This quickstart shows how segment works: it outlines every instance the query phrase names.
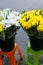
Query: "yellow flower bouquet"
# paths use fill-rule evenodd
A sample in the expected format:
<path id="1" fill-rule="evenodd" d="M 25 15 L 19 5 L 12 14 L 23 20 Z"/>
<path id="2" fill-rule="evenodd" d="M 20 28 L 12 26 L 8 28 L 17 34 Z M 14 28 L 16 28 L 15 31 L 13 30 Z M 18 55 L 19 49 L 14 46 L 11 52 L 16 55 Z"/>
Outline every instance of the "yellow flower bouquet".
<path id="1" fill-rule="evenodd" d="M 32 49 L 38 51 L 43 49 L 43 10 L 31 10 L 33 11 L 29 11 L 22 13 L 21 18 L 19 22 L 22 27 L 27 33 L 29 37 L 31 46 Z"/>
<path id="2" fill-rule="evenodd" d="M 23 29 L 27 31 L 29 35 L 35 36 L 36 38 L 36 36 L 39 37 L 43 37 L 43 10 L 31 10 L 33 11 L 28 11 L 22 14 L 21 17 L 20 21 L 19 22 Z"/>

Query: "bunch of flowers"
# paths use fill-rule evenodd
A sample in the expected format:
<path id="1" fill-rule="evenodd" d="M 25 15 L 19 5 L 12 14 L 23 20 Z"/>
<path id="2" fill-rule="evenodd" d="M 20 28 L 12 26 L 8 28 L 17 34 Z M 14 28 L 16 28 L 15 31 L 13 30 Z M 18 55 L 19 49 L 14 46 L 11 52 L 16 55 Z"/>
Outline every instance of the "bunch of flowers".
<path id="1" fill-rule="evenodd" d="M 41 37 L 42 39 L 43 35 L 43 10 L 31 10 L 33 11 L 29 11 L 22 13 L 21 18 L 19 22 L 21 26 L 22 26 L 25 31 L 26 29 L 26 31 L 29 35 L 34 36 L 40 38 Z"/>
<path id="2" fill-rule="evenodd" d="M 21 15 L 19 12 L 11 10 L 12 9 L 0 9 L 0 38 L 5 38 L 6 35 L 6 38 L 15 32 L 20 26 L 18 22 L 20 18 L 20 14 Z"/>

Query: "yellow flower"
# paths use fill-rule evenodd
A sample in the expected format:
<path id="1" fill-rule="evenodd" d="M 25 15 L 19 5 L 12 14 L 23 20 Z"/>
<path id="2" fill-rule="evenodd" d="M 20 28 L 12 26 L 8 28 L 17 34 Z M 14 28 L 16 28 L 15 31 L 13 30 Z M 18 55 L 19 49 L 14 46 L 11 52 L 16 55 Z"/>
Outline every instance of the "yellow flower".
<path id="1" fill-rule="evenodd" d="M 29 25 L 28 22 L 23 22 L 25 23 L 22 23 L 23 28 L 27 29 L 26 30 L 30 28 L 31 28 L 31 22 Z"/>
<path id="2" fill-rule="evenodd" d="M 32 12 L 30 11 L 28 11 L 27 14 L 28 15 L 32 14 Z"/>
<path id="3" fill-rule="evenodd" d="M 3 30 L 3 25 L 0 21 L 0 32 L 4 31 Z"/>
<path id="4" fill-rule="evenodd" d="M 40 25 L 43 25 L 43 18 L 40 18 Z"/>
<path id="5" fill-rule="evenodd" d="M 37 10 L 36 13 L 38 15 L 40 15 L 40 10 Z"/>
<path id="6" fill-rule="evenodd" d="M 33 17 L 33 12 L 31 15 L 30 13 L 30 18 Z"/>
<path id="7" fill-rule="evenodd" d="M 36 13 L 36 10 L 32 10 L 32 13 Z"/>
<path id="8" fill-rule="evenodd" d="M 23 17 L 23 19 L 20 19 L 20 23 L 22 23 L 26 21 L 26 17 Z"/>
<path id="9" fill-rule="evenodd" d="M 37 28 L 37 30 L 43 32 L 43 25 L 39 25 Z"/>
<path id="10" fill-rule="evenodd" d="M 27 12 L 26 12 L 22 14 L 21 17 L 21 18 L 25 18 L 23 17 L 27 16 Z"/>
<path id="11" fill-rule="evenodd" d="M 23 22 L 22 24 L 23 28 L 26 28 L 27 26 L 26 22 Z"/>
<path id="12" fill-rule="evenodd" d="M 0 15 L 0 22 L 3 18 L 2 15 L 1 17 Z"/>
<path id="13" fill-rule="evenodd" d="M 31 23 L 28 23 L 28 25 L 26 29 L 30 29 L 32 27 Z"/>
<path id="14" fill-rule="evenodd" d="M 38 24 L 38 22 L 39 21 L 35 20 L 33 21 L 32 22 L 32 26 L 34 26 Z"/>

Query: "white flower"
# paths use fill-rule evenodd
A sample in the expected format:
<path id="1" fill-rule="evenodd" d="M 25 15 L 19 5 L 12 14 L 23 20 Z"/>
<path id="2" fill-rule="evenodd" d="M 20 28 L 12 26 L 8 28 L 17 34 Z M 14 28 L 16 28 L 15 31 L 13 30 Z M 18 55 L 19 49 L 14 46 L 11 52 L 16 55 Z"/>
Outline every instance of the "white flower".
<path id="1" fill-rule="evenodd" d="M 18 22 L 19 21 L 17 21 L 13 19 L 11 19 L 10 22 L 13 26 L 15 23 L 16 26 L 20 26 Z"/>
<path id="2" fill-rule="evenodd" d="M 16 26 L 21 26 L 19 25 L 19 19 L 21 18 L 21 16 L 19 16 L 19 12 L 17 12 L 10 9 L 4 9 L 0 12 L 0 16 L 2 16 L 3 17 L 3 20 L 1 21 L 3 23 L 4 28 L 6 29 L 7 28 L 13 25 L 16 25 Z M 21 14 L 20 15 L 21 15 Z"/>
<path id="3" fill-rule="evenodd" d="M 2 22 L 4 26 L 4 28 L 7 28 L 11 26 L 11 23 L 7 21 L 9 20 L 2 20 Z"/>

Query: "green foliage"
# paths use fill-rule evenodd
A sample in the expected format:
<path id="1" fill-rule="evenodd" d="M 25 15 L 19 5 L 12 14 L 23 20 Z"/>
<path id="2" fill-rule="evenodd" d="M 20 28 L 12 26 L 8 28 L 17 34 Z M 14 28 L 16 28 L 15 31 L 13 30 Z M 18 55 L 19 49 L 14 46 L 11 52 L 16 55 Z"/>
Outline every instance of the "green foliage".
<path id="1" fill-rule="evenodd" d="M 25 13 L 25 10 L 23 10 L 21 14 Z"/>

